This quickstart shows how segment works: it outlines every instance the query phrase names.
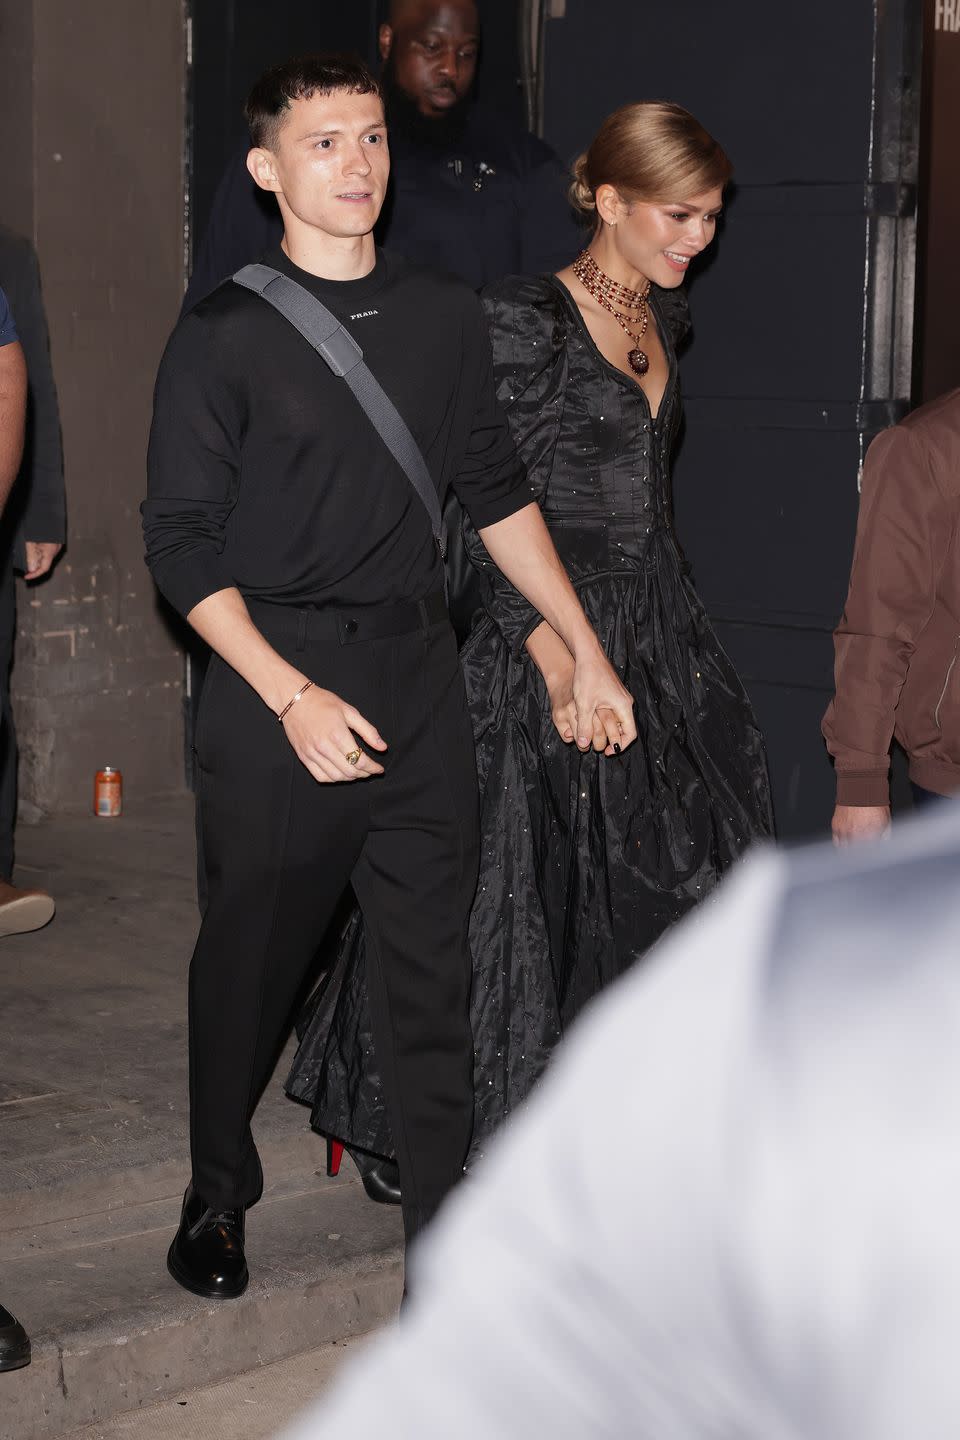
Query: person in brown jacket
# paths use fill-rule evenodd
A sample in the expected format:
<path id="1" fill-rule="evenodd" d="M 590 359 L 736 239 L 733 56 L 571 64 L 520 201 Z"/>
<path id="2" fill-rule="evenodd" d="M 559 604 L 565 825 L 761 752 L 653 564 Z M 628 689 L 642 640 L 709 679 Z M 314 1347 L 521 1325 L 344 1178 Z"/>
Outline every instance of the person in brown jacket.
<path id="1" fill-rule="evenodd" d="M 891 741 L 895 738 L 908 754 L 910 779 L 917 804 L 960 791 L 960 388 L 920 408 L 875 439 L 865 462 L 856 542 L 846 607 L 835 633 L 835 693 L 821 726 L 837 772 L 837 801 L 832 824 L 834 840 L 839 844 L 884 833 L 890 824 L 889 771 Z"/>

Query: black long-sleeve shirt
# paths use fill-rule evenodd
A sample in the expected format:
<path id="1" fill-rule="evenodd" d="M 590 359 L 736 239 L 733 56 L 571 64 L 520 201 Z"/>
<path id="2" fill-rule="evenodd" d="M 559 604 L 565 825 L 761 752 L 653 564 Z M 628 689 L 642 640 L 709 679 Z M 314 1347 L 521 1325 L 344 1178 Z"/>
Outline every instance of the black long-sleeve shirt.
<path id="1" fill-rule="evenodd" d="M 158 377 L 148 457 L 148 496 L 142 508 L 148 564 L 164 596 L 184 615 L 215 591 L 236 585 L 245 595 L 291 604 L 377 604 L 420 599 L 442 585 L 442 573 L 427 511 L 352 394 L 294 328 L 262 298 L 228 281 L 179 322 L 167 346 Z M 465 284 L 378 252 L 374 271 L 358 281 L 324 281 L 299 269 L 277 248 L 266 261 L 305 286 L 342 320 L 364 350 L 364 358 L 411 428 L 442 497 L 451 484 L 477 528 L 497 522 L 531 502 L 532 494 L 493 388 L 490 347 L 480 304 Z"/>
<path id="2" fill-rule="evenodd" d="M 510 274 L 536 274 L 560 269 L 571 261 L 586 241 L 566 198 L 570 179 L 554 152 L 540 138 L 510 124 L 480 103 L 469 108 L 463 134 L 445 146 L 421 143 L 391 127 L 391 181 L 387 201 L 377 227 L 377 238 L 389 252 L 457 274 L 476 290 Z M 233 272 L 279 242 L 283 226 L 274 198 L 257 188 L 245 166 L 249 143 L 241 143 L 231 159 L 220 182 L 184 302 L 184 314 Z"/>

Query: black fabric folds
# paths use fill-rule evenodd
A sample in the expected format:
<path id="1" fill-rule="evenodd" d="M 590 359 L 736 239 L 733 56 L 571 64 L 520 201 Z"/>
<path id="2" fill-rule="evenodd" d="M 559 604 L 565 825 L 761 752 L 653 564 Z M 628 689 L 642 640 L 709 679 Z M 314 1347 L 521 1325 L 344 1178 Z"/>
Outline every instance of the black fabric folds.
<path id="1" fill-rule="evenodd" d="M 471 918 L 476 1100 L 474 1151 L 528 1093 L 565 1030 L 592 996 L 645 955 L 667 929 L 709 893 L 747 845 L 773 831 L 764 746 L 741 683 L 713 632 L 686 572 L 670 520 L 669 461 L 680 415 L 675 346 L 689 325 L 684 292 L 654 290 L 652 312 L 670 360 L 670 380 L 655 419 L 639 386 L 608 363 L 596 348 L 568 291 L 554 278 L 510 279 L 484 298 L 493 341 L 497 390 L 555 543 L 602 644 L 635 699 L 640 739 L 618 758 L 582 755 L 556 735 L 543 679 L 524 651 L 524 641 L 540 618 L 496 570 L 468 521 L 464 524 L 467 550 L 485 580 L 487 614 L 479 618 L 460 654 L 477 744 L 482 836 L 480 880 Z M 341 936 L 332 965 L 300 1021 L 301 1044 L 287 1085 L 290 1094 L 311 1104 L 314 1127 L 363 1150 L 393 1154 L 366 1013 L 362 919 L 354 912 Z"/>

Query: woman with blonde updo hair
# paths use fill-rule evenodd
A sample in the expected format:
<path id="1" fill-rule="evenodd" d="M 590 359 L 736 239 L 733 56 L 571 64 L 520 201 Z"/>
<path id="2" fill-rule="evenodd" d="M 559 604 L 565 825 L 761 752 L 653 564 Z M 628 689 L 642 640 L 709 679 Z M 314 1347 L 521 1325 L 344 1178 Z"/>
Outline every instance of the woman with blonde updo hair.
<path id="1" fill-rule="evenodd" d="M 639 739 L 620 753 L 604 754 L 605 735 L 580 750 L 575 742 L 574 661 L 564 642 L 501 575 L 467 523 L 467 551 L 488 582 L 487 615 L 475 624 L 461 655 L 477 742 L 482 834 L 480 882 L 471 917 L 477 1144 L 526 1096 L 563 1032 L 593 995 L 648 953 L 664 932 L 707 895 L 750 843 L 772 833 L 764 744 L 742 685 L 713 632 L 686 571 L 672 527 L 669 459 L 681 416 L 676 348 L 690 326 L 683 285 L 689 268 L 713 241 L 731 166 L 719 143 L 681 106 L 641 101 L 612 113 L 576 166 L 571 199 L 594 228 L 585 250 L 559 275 L 509 278 L 485 294 L 498 393 L 555 545 L 604 649 L 635 700 Z M 348 1064 L 339 1084 L 321 1086 L 317 1126 L 382 1154 L 388 1148 L 383 1109 Z M 357 1053 L 342 1024 L 323 1059 Z M 307 1035 L 300 1069 L 315 1082 L 319 1069 Z M 349 1092 L 351 1114 L 328 1103 Z"/>

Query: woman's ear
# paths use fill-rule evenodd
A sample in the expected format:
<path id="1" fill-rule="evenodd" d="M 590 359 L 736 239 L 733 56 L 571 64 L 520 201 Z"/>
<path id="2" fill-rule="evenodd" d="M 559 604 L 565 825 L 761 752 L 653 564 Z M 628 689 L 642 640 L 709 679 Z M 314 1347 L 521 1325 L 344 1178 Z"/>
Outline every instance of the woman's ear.
<path id="1" fill-rule="evenodd" d="M 601 184 L 595 192 L 595 201 L 598 214 L 603 222 L 611 226 L 616 225 L 623 215 L 627 207 L 614 186 L 610 184 Z"/>

